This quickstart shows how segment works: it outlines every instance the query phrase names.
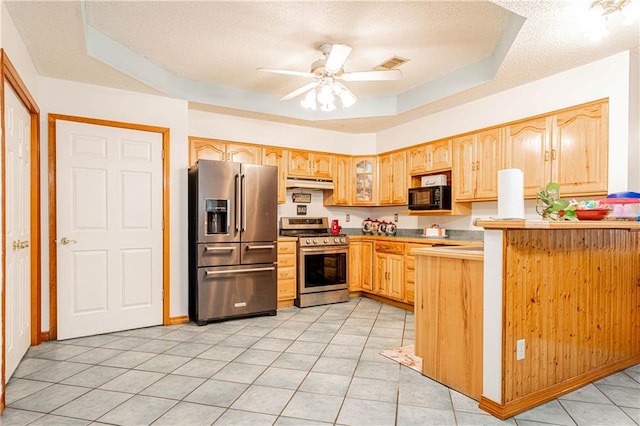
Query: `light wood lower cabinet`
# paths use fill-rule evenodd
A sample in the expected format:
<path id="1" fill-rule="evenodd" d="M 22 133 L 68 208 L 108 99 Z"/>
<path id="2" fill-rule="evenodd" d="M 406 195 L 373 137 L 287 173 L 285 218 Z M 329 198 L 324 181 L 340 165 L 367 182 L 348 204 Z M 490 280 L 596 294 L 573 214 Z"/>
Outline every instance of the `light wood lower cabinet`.
<path id="1" fill-rule="evenodd" d="M 404 243 L 376 241 L 375 246 L 374 292 L 375 294 L 401 301 L 404 299 Z"/>
<path id="2" fill-rule="evenodd" d="M 483 262 L 481 258 L 476 260 L 461 258 L 420 254 L 416 258 L 415 341 L 415 353 L 423 359 L 422 373 L 478 401 L 482 394 L 483 308 Z"/>
<path id="3" fill-rule="evenodd" d="M 411 254 L 411 250 L 415 248 L 427 248 L 433 246 L 430 244 L 423 244 L 405 243 L 405 255 L 404 260 L 405 274 L 404 301 L 409 304 L 413 305 L 415 300 L 415 256 Z"/>
<path id="4" fill-rule="evenodd" d="M 297 264 L 296 260 L 297 246 L 296 241 L 282 241 L 278 240 L 278 253 L 277 257 L 278 265 L 278 281 L 277 285 L 278 289 L 277 297 L 278 303 L 278 307 L 292 306 L 296 296 L 297 282 Z"/>
<path id="5" fill-rule="evenodd" d="M 372 264 L 373 242 L 369 241 L 356 241 L 349 244 L 349 292 L 365 291 L 372 292 L 373 290 Z"/>

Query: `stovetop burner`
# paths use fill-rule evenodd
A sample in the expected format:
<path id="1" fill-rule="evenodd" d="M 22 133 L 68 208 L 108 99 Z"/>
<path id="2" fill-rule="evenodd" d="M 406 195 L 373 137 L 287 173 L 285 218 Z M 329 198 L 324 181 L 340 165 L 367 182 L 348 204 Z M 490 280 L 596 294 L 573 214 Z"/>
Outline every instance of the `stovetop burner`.
<path id="1" fill-rule="evenodd" d="M 328 218 L 324 217 L 313 218 L 283 217 L 281 219 L 280 236 L 298 237 L 299 246 L 326 246 L 347 245 L 348 241 L 345 234 L 330 234 L 328 224 Z"/>

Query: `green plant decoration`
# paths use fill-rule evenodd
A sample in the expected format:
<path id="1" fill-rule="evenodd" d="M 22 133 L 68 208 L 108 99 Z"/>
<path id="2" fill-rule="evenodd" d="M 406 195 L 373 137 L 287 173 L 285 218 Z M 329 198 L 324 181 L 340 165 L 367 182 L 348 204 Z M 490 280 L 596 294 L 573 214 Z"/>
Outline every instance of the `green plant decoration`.
<path id="1" fill-rule="evenodd" d="M 544 219 L 548 219 L 556 221 L 569 220 L 577 221 L 577 217 L 575 213 L 575 205 L 572 204 L 567 200 L 560 198 L 560 187 L 558 183 L 550 182 L 544 188 L 540 188 L 536 194 L 536 212 L 541 215 Z"/>

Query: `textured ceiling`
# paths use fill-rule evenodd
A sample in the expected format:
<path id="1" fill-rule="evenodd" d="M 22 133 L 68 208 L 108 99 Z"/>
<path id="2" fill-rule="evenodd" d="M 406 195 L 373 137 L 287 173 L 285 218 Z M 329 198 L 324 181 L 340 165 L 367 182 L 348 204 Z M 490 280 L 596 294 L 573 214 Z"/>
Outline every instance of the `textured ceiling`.
<path id="1" fill-rule="evenodd" d="M 586 39 L 575 8 L 588 2 L 584 0 L 522 1 L 386 1 L 382 2 L 336 1 L 293 2 L 283 1 L 233 2 L 67 1 L 4 1 L 40 74 L 45 76 L 187 99 L 191 108 L 356 133 L 378 131 L 407 121 L 629 49 L 638 50 L 640 43 L 639 25 L 624 27 L 611 18 L 612 35 L 597 44 Z M 279 97 L 309 82 L 304 78 L 258 72 L 255 68 L 262 67 L 308 71 L 311 63 L 322 55 L 316 50 L 320 42 L 342 42 L 354 47 L 345 65 L 345 71 L 366 71 L 395 55 L 409 59 L 401 68 L 404 77 L 399 81 L 347 83 L 360 98 L 356 106 L 327 115 L 304 112 L 297 99 L 283 103 Z"/>

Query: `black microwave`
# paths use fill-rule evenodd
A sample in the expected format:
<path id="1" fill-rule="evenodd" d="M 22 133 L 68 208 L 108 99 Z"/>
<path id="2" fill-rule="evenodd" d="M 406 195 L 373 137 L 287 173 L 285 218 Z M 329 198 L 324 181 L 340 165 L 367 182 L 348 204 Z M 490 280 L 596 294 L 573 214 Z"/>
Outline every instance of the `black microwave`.
<path id="1" fill-rule="evenodd" d="M 439 185 L 440 186 L 435 186 L 411 188 L 408 191 L 408 206 L 409 210 L 451 210 L 451 186 Z"/>

